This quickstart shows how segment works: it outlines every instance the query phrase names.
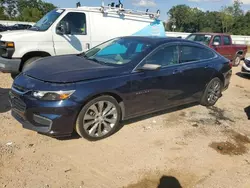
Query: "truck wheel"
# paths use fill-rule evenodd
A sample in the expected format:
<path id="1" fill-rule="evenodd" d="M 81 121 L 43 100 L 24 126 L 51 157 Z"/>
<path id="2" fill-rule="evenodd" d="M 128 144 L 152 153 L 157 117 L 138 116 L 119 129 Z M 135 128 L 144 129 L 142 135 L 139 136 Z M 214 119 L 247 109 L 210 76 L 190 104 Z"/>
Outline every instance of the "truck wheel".
<path id="1" fill-rule="evenodd" d="M 16 78 L 16 75 L 17 77 L 19 73 L 11 73 L 11 76 L 13 80 Z"/>
<path id="2" fill-rule="evenodd" d="M 23 66 L 22 69 L 23 70 L 28 67 L 31 63 L 38 59 L 43 58 L 38 56 L 37 57 L 33 57 L 25 61 Z"/>
<path id="3" fill-rule="evenodd" d="M 237 55 L 233 61 L 233 66 L 237 67 L 240 63 L 241 61 L 241 59 L 239 55 Z"/>

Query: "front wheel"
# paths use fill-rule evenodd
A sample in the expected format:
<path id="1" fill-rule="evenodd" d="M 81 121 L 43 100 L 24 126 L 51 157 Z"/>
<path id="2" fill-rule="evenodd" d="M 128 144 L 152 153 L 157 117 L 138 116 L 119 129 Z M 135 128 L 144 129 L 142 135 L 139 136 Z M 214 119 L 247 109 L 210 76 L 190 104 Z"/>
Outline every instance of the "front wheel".
<path id="1" fill-rule="evenodd" d="M 241 61 L 241 58 L 238 54 L 233 61 L 233 66 L 237 67 L 237 65 L 238 67 Z"/>
<path id="2" fill-rule="evenodd" d="M 222 83 L 220 79 L 217 77 L 215 78 L 213 78 L 208 84 L 204 92 L 201 100 L 201 104 L 205 106 L 213 106 L 221 96 L 222 87 Z"/>
<path id="3" fill-rule="evenodd" d="M 119 128 L 119 124 L 121 117 L 121 111 L 120 107 L 118 103 L 113 97 L 109 96 L 101 96 L 92 100 L 85 105 L 82 109 L 78 116 L 76 124 L 76 131 L 80 136 L 85 138 L 88 140 L 92 141 L 96 141 L 107 137 L 111 135 L 116 132 Z"/>
<path id="4" fill-rule="evenodd" d="M 33 57 L 25 61 L 23 66 L 22 70 L 24 70 L 35 61 L 42 58 L 43 57 L 37 56 L 35 57 Z"/>
<path id="5" fill-rule="evenodd" d="M 11 76 L 13 80 L 18 76 L 18 73 L 11 73 Z"/>

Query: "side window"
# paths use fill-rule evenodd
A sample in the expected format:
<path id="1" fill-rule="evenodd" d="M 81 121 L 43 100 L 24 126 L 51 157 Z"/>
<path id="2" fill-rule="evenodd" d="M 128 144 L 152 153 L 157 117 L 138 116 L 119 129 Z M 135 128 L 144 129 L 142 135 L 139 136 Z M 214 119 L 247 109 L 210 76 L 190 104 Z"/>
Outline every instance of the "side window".
<path id="1" fill-rule="evenodd" d="M 61 21 L 61 23 L 64 22 L 68 22 L 69 24 L 69 25 L 71 32 L 72 35 L 85 35 L 87 34 L 86 21 L 86 17 L 85 13 L 73 12 L 71 12 L 67 14 Z"/>
<path id="2" fill-rule="evenodd" d="M 125 54 L 127 50 L 127 47 L 123 45 L 116 43 L 110 45 L 96 54 L 101 55 L 106 55 L 121 54 Z"/>
<path id="3" fill-rule="evenodd" d="M 230 39 L 230 37 L 228 36 L 223 36 L 223 39 L 224 45 L 230 45 L 231 44 Z"/>
<path id="4" fill-rule="evenodd" d="M 215 53 L 210 50 L 205 48 L 203 48 L 192 46 L 183 46 L 181 47 L 180 62 L 183 63 L 184 63 L 196 61 L 209 59 L 215 57 Z"/>
<path id="5" fill-rule="evenodd" d="M 213 43 L 216 42 L 220 43 L 218 44 L 221 45 L 221 37 L 219 36 L 215 36 L 213 40 Z"/>
<path id="6" fill-rule="evenodd" d="M 174 45 L 176 46 L 171 46 L 163 47 L 159 49 L 148 57 L 145 62 L 145 63 L 150 64 L 154 64 L 161 65 L 163 67 L 171 65 L 177 64 L 179 63 L 178 59 L 179 53 L 178 46 Z"/>

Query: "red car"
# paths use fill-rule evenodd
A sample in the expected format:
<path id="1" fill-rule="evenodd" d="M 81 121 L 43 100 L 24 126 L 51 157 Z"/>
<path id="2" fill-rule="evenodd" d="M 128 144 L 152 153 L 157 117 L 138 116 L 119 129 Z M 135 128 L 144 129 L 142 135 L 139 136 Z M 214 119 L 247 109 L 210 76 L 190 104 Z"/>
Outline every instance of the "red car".
<path id="1" fill-rule="evenodd" d="M 245 45 L 232 44 L 232 40 L 230 35 L 226 34 L 216 33 L 192 33 L 194 34 L 190 34 L 186 39 L 193 41 L 199 42 L 209 46 L 211 48 L 212 48 L 219 53 L 228 59 L 232 61 L 234 66 L 238 66 L 240 63 L 240 61 L 244 59 L 247 52 L 247 46 Z"/>

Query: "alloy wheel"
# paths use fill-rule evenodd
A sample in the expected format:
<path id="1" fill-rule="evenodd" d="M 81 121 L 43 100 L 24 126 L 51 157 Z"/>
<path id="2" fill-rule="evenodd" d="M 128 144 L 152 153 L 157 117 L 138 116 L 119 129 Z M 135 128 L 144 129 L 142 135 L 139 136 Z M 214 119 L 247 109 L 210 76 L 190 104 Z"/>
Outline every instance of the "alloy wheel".
<path id="1" fill-rule="evenodd" d="M 220 96 L 221 92 L 221 85 L 220 81 L 216 80 L 214 80 L 211 84 L 208 90 L 208 95 L 207 95 L 208 97 L 207 98 L 209 103 L 211 104 L 216 102 Z"/>
<path id="2" fill-rule="evenodd" d="M 98 102 L 90 106 L 87 110 L 83 118 L 83 127 L 85 131 L 89 136 L 94 137 L 101 137 L 109 133 L 113 128 L 116 124 L 118 120 L 118 112 L 116 106 L 112 103 L 108 101 L 98 101 Z"/>

